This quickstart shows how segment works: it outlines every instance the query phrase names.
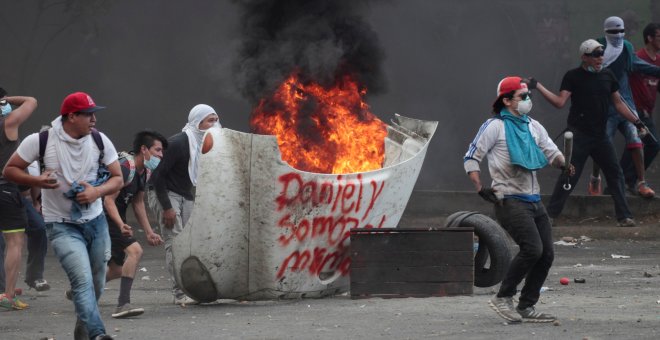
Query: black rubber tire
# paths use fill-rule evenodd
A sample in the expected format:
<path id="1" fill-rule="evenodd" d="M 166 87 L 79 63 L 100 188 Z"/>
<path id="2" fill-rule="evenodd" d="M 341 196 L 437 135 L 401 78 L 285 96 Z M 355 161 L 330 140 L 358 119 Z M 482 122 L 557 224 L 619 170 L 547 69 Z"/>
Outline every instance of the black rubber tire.
<path id="1" fill-rule="evenodd" d="M 474 212 L 458 212 L 448 217 L 446 223 L 446 227 L 472 227 L 479 240 L 479 246 L 475 255 L 474 274 L 474 285 L 478 287 L 491 287 L 501 282 L 509 267 L 511 259 L 511 250 L 509 246 L 508 237 L 505 230 L 500 227 L 498 223 L 487 216 Z M 490 268 L 485 268 L 484 266 L 490 257 Z"/>

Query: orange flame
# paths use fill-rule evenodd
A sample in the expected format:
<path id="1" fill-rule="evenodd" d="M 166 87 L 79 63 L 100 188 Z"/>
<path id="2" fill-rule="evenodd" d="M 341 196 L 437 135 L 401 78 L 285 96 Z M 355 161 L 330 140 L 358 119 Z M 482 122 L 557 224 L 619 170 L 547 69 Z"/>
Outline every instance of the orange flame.
<path id="1" fill-rule="evenodd" d="M 296 169 L 310 172 L 339 174 L 369 171 L 381 168 L 384 160 L 384 139 L 387 134 L 386 125 L 369 111 L 369 107 L 363 100 L 367 90 L 360 90 L 356 81 L 346 75 L 331 88 L 326 88 L 316 83 L 302 83 L 298 75 L 294 73 L 282 83 L 270 98 L 262 99 L 252 113 L 250 123 L 254 133 L 275 135 L 284 161 Z"/>

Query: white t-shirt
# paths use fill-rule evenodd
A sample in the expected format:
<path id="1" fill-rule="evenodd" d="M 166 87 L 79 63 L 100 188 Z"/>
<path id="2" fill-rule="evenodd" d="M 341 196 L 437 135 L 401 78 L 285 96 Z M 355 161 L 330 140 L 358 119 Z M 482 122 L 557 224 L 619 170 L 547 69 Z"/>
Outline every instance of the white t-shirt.
<path id="1" fill-rule="evenodd" d="M 44 158 L 45 169 L 54 169 L 56 174 L 59 185 L 58 189 L 41 189 L 42 197 L 42 211 L 45 223 L 59 222 L 78 223 L 84 223 L 98 216 L 103 212 L 102 201 L 100 198 L 88 206 L 83 205 L 82 216 L 79 220 L 71 221 L 71 210 L 73 201 L 63 195 L 71 189 L 71 183 L 67 182 L 62 173 L 53 140 L 56 136 L 51 132 L 45 149 Z M 17 149 L 17 154 L 25 161 L 30 163 L 39 159 L 39 133 L 33 133 L 24 139 Z M 85 181 L 91 182 L 97 179 L 98 161 L 100 151 L 91 136 L 87 139 L 87 143 L 92 150 L 92 158 L 94 163 L 84 178 Z M 118 154 L 113 144 L 105 134 L 101 133 L 104 149 L 104 155 L 102 162 L 107 165 L 111 164 L 118 159 Z"/>

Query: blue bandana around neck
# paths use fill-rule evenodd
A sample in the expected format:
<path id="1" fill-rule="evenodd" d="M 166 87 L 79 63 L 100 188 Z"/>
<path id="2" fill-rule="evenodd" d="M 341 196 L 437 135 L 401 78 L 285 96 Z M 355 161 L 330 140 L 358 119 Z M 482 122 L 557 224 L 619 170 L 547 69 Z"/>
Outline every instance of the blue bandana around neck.
<path id="1" fill-rule="evenodd" d="M 511 163 L 532 171 L 545 167 L 548 163 L 547 159 L 534 140 L 529 129 L 529 119 L 527 115 L 518 116 L 514 115 L 504 108 L 499 112 L 504 122 L 506 139 L 508 150 L 510 155 Z"/>

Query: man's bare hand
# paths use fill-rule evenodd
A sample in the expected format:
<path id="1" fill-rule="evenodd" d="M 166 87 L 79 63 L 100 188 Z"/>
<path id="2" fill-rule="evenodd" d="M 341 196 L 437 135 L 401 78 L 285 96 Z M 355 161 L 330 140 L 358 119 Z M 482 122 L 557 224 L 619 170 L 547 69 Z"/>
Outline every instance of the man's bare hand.
<path id="1" fill-rule="evenodd" d="M 123 224 L 120 228 L 122 235 L 126 237 L 132 237 L 133 235 L 133 230 L 131 226 L 127 224 Z"/>
<path id="2" fill-rule="evenodd" d="M 80 182 L 80 183 L 85 189 L 81 192 L 76 195 L 76 201 L 81 204 L 88 204 L 92 203 L 97 200 L 100 196 L 99 190 L 95 187 L 84 181 Z"/>
<path id="3" fill-rule="evenodd" d="M 175 209 L 171 208 L 169 209 L 168 209 L 163 212 L 162 221 L 165 226 L 169 229 L 172 229 L 175 223 L 176 219 L 176 214 Z"/>
<path id="4" fill-rule="evenodd" d="M 46 170 L 39 176 L 38 177 L 38 181 L 37 185 L 41 188 L 48 189 L 54 189 L 59 187 L 59 183 L 56 178 L 56 176 L 54 172 L 54 170 Z"/>
<path id="5" fill-rule="evenodd" d="M 158 246 L 163 244 L 164 242 L 162 238 L 159 234 L 153 233 L 147 235 L 147 240 L 150 246 Z"/>

